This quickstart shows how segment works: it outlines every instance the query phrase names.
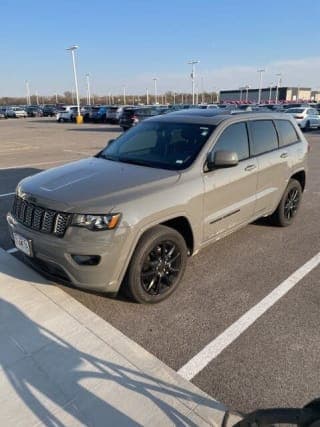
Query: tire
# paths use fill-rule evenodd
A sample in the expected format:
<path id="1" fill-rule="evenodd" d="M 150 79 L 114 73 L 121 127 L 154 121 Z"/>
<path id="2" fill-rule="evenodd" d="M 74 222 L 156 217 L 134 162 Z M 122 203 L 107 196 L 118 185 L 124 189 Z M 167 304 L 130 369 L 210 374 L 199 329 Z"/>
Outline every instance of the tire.
<path id="1" fill-rule="evenodd" d="M 300 206 L 302 197 L 302 188 L 300 182 L 292 178 L 289 182 L 287 187 L 275 212 L 271 217 L 272 222 L 277 226 L 286 227 L 292 224 L 295 218 Z"/>
<path id="2" fill-rule="evenodd" d="M 58 122 L 63 123 L 64 121 L 64 119 L 63 118 L 59 118 Z"/>
<path id="3" fill-rule="evenodd" d="M 186 267 L 188 250 L 184 239 L 180 233 L 173 229 L 162 225 L 158 225 L 144 233 L 137 246 L 130 262 L 124 281 L 124 285 L 126 294 L 137 302 L 144 304 L 153 304 L 158 303 L 169 297 L 178 287 L 183 277 Z"/>
<path id="4" fill-rule="evenodd" d="M 306 132 L 310 131 L 311 127 L 310 128 L 310 123 L 309 119 L 306 123 L 305 127 L 304 128 L 305 133 Z"/>

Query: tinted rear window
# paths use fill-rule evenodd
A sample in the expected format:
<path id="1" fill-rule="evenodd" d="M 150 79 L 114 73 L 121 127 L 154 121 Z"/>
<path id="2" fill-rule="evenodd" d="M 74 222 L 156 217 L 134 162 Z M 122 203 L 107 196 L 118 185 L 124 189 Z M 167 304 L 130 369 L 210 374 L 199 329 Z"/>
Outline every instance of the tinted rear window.
<path id="1" fill-rule="evenodd" d="M 250 125 L 252 137 L 252 144 L 251 151 L 252 155 L 256 155 L 270 151 L 278 148 L 278 140 L 276 131 L 272 121 L 270 120 L 261 120 L 257 121 L 250 121 Z"/>
<path id="2" fill-rule="evenodd" d="M 276 120 L 275 123 L 280 137 L 280 141 L 279 142 L 280 146 L 284 146 L 292 144 L 298 141 L 299 139 L 293 124 L 286 120 Z"/>

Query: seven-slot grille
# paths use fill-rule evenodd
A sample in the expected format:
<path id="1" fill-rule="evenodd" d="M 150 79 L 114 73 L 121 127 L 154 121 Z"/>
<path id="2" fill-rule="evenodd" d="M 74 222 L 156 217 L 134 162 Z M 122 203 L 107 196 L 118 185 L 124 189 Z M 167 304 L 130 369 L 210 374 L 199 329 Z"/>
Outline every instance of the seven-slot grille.
<path id="1" fill-rule="evenodd" d="M 63 237 L 69 224 L 71 214 L 63 213 L 37 206 L 17 196 L 15 196 L 14 202 L 12 208 L 12 215 L 20 222 L 27 227 L 48 234 L 53 234 L 58 237 Z"/>

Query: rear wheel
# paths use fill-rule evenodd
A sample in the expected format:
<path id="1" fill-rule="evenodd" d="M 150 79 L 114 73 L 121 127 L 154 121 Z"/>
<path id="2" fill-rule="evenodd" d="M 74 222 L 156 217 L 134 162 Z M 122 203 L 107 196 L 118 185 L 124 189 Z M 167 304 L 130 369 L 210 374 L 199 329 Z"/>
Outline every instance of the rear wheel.
<path id="1" fill-rule="evenodd" d="M 186 267 L 187 257 L 187 248 L 184 238 L 175 230 L 165 226 L 159 225 L 149 230 L 142 236 L 132 257 L 126 276 L 124 284 L 128 295 L 136 301 L 140 303 L 150 304 L 157 303 L 165 299 L 175 291 L 181 281 Z"/>
<path id="2" fill-rule="evenodd" d="M 287 187 L 277 208 L 271 218 L 273 223 L 278 226 L 285 227 L 291 225 L 297 213 L 300 206 L 302 195 L 302 188 L 300 182 L 294 179 L 291 179 Z"/>

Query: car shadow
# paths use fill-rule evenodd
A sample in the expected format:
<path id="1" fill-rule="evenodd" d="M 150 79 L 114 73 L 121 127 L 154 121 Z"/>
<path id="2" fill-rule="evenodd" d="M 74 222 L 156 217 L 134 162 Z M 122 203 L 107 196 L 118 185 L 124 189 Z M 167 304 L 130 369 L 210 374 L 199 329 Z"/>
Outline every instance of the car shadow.
<path id="1" fill-rule="evenodd" d="M 52 327 L 37 323 L 15 305 L 5 299 L 0 299 L 0 313 L 1 321 L 0 330 L 2 338 L 9 346 L 0 346 L 0 374 L 4 388 L 2 390 L 11 398 L 3 401 L 1 411 L 4 419 L 20 419 L 19 406 L 22 414 L 31 412 L 41 425 L 62 427 L 64 423 L 62 419 L 72 419 L 74 424 L 101 426 L 141 426 L 129 413 L 140 411 L 134 405 L 144 404 L 142 408 L 150 408 L 150 423 L 152 424 L 151 410 L 156 414 L 162 413 L 162 419 L 167 419 L 168 425 L 180 425 L 197 426 L 188 415 L 191 402 L 193 408 L 198 405 L 213 410 L 224 412 L 223 406 L 202 394 L 192 391 L 182 383 L 177 384 L 162 380 L 159 376 L 145 372 L 136 367 L 120 354 L 113 351 L 107 343 L 98 356 L 96 347 L 91 351 L 75 340 L 72 333 L 65 338 L 52 331 Z M 89 340 L 96 339 L 90 329 L 85 331 Z M 181 406 L 176 405 L 176 399 L 180 399 Z M 16 402 L 15 407 L 11 402 Z"/>

